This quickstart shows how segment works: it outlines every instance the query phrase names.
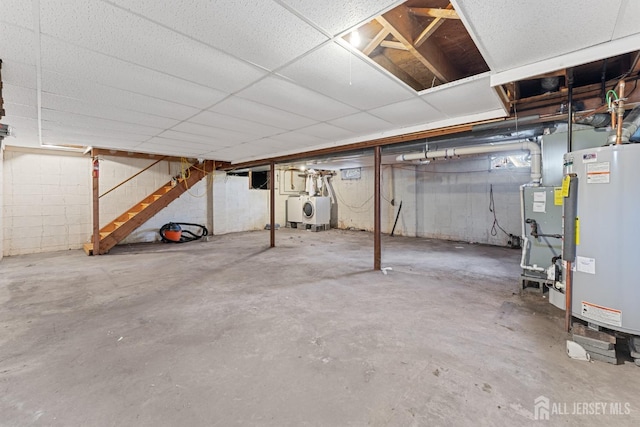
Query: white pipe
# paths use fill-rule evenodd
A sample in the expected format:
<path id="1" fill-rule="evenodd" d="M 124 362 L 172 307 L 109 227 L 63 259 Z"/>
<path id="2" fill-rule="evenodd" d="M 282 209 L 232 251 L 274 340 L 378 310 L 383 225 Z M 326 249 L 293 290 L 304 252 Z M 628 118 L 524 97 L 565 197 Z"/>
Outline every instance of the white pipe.
<path id="1" fill-rule="evenodd" d="M 540 147 L 537 143 L 529 141 L 518 142 L 490 145 L 485 144 L 481 145 L 462 147 L 450 148 L 439 150 L 429 151 L 425 145 L 425 151 L 403 154 L 396 157 L 396 161 L 424 160 L 428 160 L 440 158 L 447 158 L 463 156 L 468 156 L 491 153 L 520 150 L 529 151 L 531 155 L 531 174 L 532 184 L 536 186 L 540 185 L 541 177 L 541 151 Z"/>
<path id="2" fill-rule="evenodd" d="M 529 244 L 529 240 L 525 235 L 523 238 L 523 247 L 521 260 L 520 267 L 527 270 L 540 272 L 544 272 L 546 268 L 538 267 L 537 265 L 531 266 L 526 265 L 525 262 L 525 258 L 526 252 Z"/>

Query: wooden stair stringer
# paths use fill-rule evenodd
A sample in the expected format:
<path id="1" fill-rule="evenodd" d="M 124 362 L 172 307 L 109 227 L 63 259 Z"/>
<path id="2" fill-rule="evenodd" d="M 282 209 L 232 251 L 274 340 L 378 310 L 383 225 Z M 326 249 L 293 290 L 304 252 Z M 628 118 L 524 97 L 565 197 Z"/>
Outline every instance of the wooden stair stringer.
<path id="1" fill-rule="evenodd" d="M 136 204 L 105 226 L 100 229 L 100 236 L 99 253 L 102 254 L 106 253 L 135 230 L 183 194 L 190 188 L 214 170 L 214 161 L 208 161 L 191 166 L 188 170 L 188 178 L 179 180 L 173 187 L 170 181 Z M 93 255 L 93 242 L 88 242 L 82 247 L 88 255 Z"/>

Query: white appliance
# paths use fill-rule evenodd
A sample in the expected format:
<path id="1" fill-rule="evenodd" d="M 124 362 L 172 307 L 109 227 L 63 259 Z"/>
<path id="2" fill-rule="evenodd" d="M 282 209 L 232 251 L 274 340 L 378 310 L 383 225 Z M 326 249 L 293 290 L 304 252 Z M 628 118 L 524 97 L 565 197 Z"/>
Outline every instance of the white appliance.
<path id="1" fill-rule="evenodd" d="M 299 223 L 303 222 L 302 207 L 302 196 L 295 196 L 287 198 L 287 222 L 294 223 Z"/>
<path id="2" fill-rule="evenodd" d="M 328 224 L 330 223 L 331 209 L 331 201 L 330 197 L 316 197 L 302 196 L 301 198 L 302 208 L 301 206 L 302 221 L 304 224 L 319 225 Z"/>

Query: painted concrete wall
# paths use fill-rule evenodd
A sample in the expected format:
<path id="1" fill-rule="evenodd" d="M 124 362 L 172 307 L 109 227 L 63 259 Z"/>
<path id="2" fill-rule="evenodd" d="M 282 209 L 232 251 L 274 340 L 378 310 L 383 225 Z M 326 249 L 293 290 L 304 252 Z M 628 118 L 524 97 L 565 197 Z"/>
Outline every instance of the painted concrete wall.
<path id="1" fill-rule="evenodd" d="M 395 233 L 399 235 L 445 239 L 501 245 L 506 244 L 508 237 L 498 229 L 496 237 L 490 234 L 494 219 L 489 209 L 489 199 L 491 184 L 493 188 L 496 215 L 500 225 L 509 233 L 521 235 L 519 187 L 530 180 L 530 169 L 491 170 L 489 156 L 436 162 L 426 165 L 415 166 L 411 164 L 404 165 L 382 166 L 382 232 L 387 234 L 391 231 L 400 200 L 403 204 Z M 341 180 L 340 176 L 334 177 L 334 187 L 338 195 L 339 228 L 353 227 L 368 230 L 373 229 L 373 199 L 372 168 L 363 168 L 362 179 L 357 181 Z M 390 205 L 393 199 L 395 206 Z"/>
<path id="2" fill-rule="evenodd" d="M 80 248 L 91 236 L 91 161 L 88 157 L 64 152 L 11 149 L 5 152 L 0 177 L 2 184 L 2 246 L 4 256 Z M 202 180 L 127 237 L 121 244 L 158 241 L 158 228 L 169 221 L 202 224 L 208 227 L 212 235 L 239 231 L 262 229 L 269 220 L 269 191 L 249 190 L 248 177 L 230 177 L 219 171 L 213 176 Z M 100 204 L 100 222 L 104 225 L 162 186 L 180 172 L 180 164 L 163 161 L 102 198 Z M 100 164 L 100 193 L 104 192 L 152 163 L 152 160 L 105 157 Z M 285 215 L 284 198 L 276 201 L 277 222 L 284 225 Z"/>
<path id="3" fill-rule="evenodd" d="M 247 177 L 226 175 L 221 172 L 216 172 L 213 184 L 214 203 L 213 205 L 214 227 L 215 234 L 223 234 L 234 232 L 263 229 L 269 221 L 269 191 L 249 189 L 249 182 Z"/>
<path id="4" fill-rule="evenodd" d="M 38 153 L 8 150 L 4 152 L 3 179 L 3 203 L 4 207 L 3 230 L 3 255 L 13 255 L 80 248 L 89 236 L 91 227 L 90 204 L 90 162 L 86 157 L 57 152 Z"/>

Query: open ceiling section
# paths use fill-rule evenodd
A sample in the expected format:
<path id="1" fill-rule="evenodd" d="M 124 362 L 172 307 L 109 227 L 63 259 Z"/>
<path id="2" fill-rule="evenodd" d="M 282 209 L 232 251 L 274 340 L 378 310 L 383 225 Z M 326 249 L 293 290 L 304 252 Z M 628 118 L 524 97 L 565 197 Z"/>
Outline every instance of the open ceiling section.
<path id="1" fill-rule="evenodd" d="M 452 4 L 445 0 L 410 0 L 377 17 L 350 33 L 343 36 L 345 40 L 377 64 L 418 92 L 443 84 L 488 71 L 489 68 L 461 21 Z"/>
<path id="2" fill-rule="evenodd" d="M 570 76 L 573 75 L 573 99 L 576 104 L 573 109 L 577 111 L 596 109 L 606 102 L 607 92 L 615 87 L 621 79 L 625 79 L 629 88 L 624 96 L 630 100 L 629 108 L 639 99 L 636 92 L 637 81 L 640 76 L 640 50 L 588 63 L 575 67 L 562 69 L 515 82 L 502 85 L 510 110 L 510 114 L 523 113 L 550 114 L 566 113 Z"/>

